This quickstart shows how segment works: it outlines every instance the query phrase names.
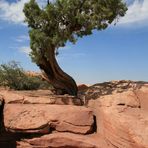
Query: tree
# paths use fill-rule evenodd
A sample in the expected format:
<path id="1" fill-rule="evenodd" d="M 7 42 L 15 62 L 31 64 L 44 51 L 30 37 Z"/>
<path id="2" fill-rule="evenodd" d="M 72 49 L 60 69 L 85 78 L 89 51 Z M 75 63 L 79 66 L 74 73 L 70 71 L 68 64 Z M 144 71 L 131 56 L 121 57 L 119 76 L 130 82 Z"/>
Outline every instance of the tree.
<path id="1" fill-rule="evenodd" d="M 114 20 L 118 20 L 118 18 L 124 16 L 126 12 L 127 8 L 125 4 L 120 0 L 56 0 L 52 2 L 48 0 L 47 4 L 44 8 L 40 8 L 35 0 L 30 0 L 30 2 L 25 4 L 24 9 L 24 13 L 26 17 L 26 22 L 28 23 L 30 39 L 30 45 L 32 50 L 30 54 L 32 59 L 40 68 L 44 73 L 46 77 L 55 88 L 56 89 L 61 90 L 61 93 L 64 94 L 66 93 L 72 95 L 77 95 L 77 86 L 75 82 L 72 77 L 65 73 L 59 66 L 57 62 L 55 57 L 58 52 L 59 47 L 64 47 L 67 41 L 74 43 L 76 43 L 77 39 L 87 35 L 91 35 L 94 29 L 99 30 L 103 30 L 107 28 L 109 24 L 111 24 Z"/>

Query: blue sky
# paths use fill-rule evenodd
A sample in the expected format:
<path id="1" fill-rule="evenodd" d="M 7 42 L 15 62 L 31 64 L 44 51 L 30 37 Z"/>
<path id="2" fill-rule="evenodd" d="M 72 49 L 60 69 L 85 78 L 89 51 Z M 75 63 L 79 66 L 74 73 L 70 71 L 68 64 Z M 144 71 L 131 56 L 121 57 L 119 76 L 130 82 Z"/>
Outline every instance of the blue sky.
<path id="1" fill-rule="evenodd" d="M 59 64 L 65 72 L 69 74 L 79 83 L 93 84 L 99 82 L 114 80 L 119 80 L 123 79 L 132 80 L 139 80 L 148 81 L 148 67 L 147 69 L 148 61 L 148 0 L 125 0 L 129 5 L 129 9 L 126 15 L 123 19 L 119 20 L 119 23 L 115 26 L 111 26 L 104 31 L 94 31 L 93 35 L 85 37 L 81 39 L 74 45 L 67 43 L 66 47 L 59 50 L 59 56 L 57 57 Z M 33 63 L 28 55 L 29 50 L 30 52 L 29 43 L 28 30 L 27 26 L 23 22 L 24 16 L 22 10 L 24 3 L 29 0 L 0 0 L 0 64 L 9 62 L 7 61 L 15 60 L 20 62 L 24 69 L 29 70 L 35 71 L 39 71 L 38 67 Z M 42 6 L 46 0 L 37 0 Z"/>

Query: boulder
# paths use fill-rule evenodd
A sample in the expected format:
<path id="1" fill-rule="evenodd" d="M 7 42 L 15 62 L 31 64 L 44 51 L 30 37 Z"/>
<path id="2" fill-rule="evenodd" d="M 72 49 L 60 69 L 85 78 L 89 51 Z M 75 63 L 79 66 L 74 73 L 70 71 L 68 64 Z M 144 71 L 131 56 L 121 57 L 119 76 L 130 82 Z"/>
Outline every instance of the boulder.
<path id="1" fill-rule="evenodd" d="M 82 134 L 91 133 L 93 129 L 93 127 L 92 129 L 94 123 L 93 118 L 93 112 L 89 109 L 84 107 L 68 105 L 58 105 L 38 104 L 6 104 L 4 108 L 4 120 L 5 128 L 9 131 L 13 132 L 30 133 L 49 133 L 54 130 L 56 131 L 65 132 L 77 133 Z"/>

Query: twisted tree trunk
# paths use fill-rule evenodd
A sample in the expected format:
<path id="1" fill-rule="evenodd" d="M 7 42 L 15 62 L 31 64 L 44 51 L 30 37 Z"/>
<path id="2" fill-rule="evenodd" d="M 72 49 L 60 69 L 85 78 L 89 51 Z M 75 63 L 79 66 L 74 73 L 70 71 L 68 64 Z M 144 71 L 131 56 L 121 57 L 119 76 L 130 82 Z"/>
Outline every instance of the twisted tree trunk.
<path id="1" fill-rule="evenodd" d="M 42 54 L 42 58 L 40 59 L 42 59 L 38 65 L 41 69 L 42 70 L 44 75 L 52 85 L 55 89 L 56 90 L 58 91 L 58 94 L 64 95 L 62 94 L 67 94 L 75 96 L 77 96 L 77 93 L 78 89 L 76 83 L 73 78 L 64 72 L 59 66 L 55 57 L 55 50 L 53 49 L 48 50 L 50 51 L 49 54 L 49 58 L 47 59 L 44 54 Z"/>

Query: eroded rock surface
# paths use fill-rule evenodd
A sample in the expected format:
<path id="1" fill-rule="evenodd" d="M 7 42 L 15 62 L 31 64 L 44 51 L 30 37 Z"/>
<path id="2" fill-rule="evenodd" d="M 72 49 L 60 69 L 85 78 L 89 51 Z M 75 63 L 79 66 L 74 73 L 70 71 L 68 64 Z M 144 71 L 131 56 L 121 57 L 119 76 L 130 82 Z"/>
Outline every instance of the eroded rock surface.
<path id="1" fill-rule="evenodd" d="M 56 148 L 102 148 L 103 145 L 102 141 L 97 140 L 96 137 L 84 136 L 75 134 L 67 133 L 53 133 L 55 134 L 51 134 L 45 135 L 39 138 L 27 139 L 22 140 L 24 141 L 18 142 L 18 148 L 22 148 L 29 147 L 33 148 L 33 147 Z"/>
<path id="2" fill-rule="evenodd" d="M 121 81 L 112 81 L 94 85 L 79 92 L 79 96 L 83 99 L 85 106 L 75 106 L 77 105 L 81 105 L 81 102 L 78 98 L 74 104 L 75 97 L 67 96 L 56 96 L 46 91 L 29 92 L 25 91 L 21 92 L 7 91 L 0 92 L 1 99 L 5 100 L 5 104 L 2 116 L 2 123 L 3 131 L 0 137 L 0 148 L 37 148 L 83 148 L 148 148 L 148 83 L 143 82 Z"/>
<path id="3" fill-rule="evenodd" d="M 121 81 L 113 81 L 101 83 L 98 83 L 89 87 L 88 88 L 83 90 L 79 92 L 79 96 L 83 99 L 83 96 L 87 102 L 86 103 L 90 100 L 94 100 L 99 98 L 103 96 L 110 95 L 111 95 L 124 92 L 128 90 L 128 91 L 130 90 L 134 91 L 132 90 L 138 90 L 142 87 L 147 87 L 148 83 L 144 82 L 135 82 L 128 80 L 129 81 L 123 80 L 119 80 Z"/>
<path id="4" fill-rule="evenodd" d="M 131 88 L 132 89 L 127 89 L 120 93 L 116 93 L 99 97 L 98 99 L 89 101 L 88 106 L 95 110 L 94 111 L 97 117 L 98 128 L 98 132 L 102 133 L 103 135 L 110 147 L 117 148 L 115 147 L 122 148 L 148 148 L 148 95 L 148 85 L 146 84 L 139 87 L 135 87 L 135 89 Z"/>
<path id="5" fill-rule="evenodd" d="M 80 107 L 67 105 L 53 105 L 33 104 L 35 105 L 29 104 L 6 104 L 4 108 L 4 121 L 6 129 L 11 131 L 12 132 L 21 132 L 26 133 L 24 132 L 37 133 L 48 133 L 52 131 L 53 129 L 57 131 L 68 132 L 77 133 L 82 134 L 91 133 L 93 124 L 93 114 L 91 110 L 84 107 Z"/>
<path id="6" fill-rule="evenodd" d="M 0 90 L 0 96 L 2 96 L 5 101 L 5 103 L 10 104 L 17 104 L 15 103 L 22 104 L 50 104 L 67 105 L 81 105 L 81 100 L 73 96 L 65 95 L 64 96 L 60 95 L 53 95 L 51 91 L 49 90 L 45 90 L 29 91 L 18 91 L 4 90 Z"/>

